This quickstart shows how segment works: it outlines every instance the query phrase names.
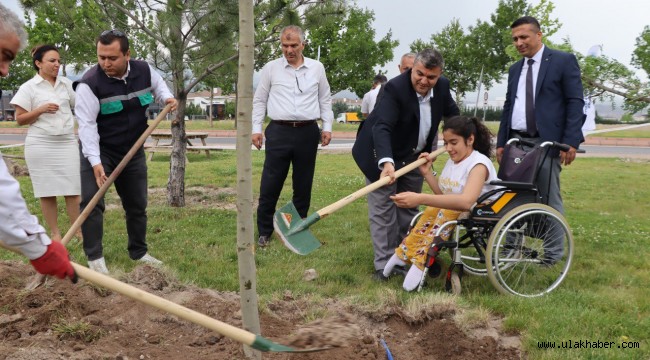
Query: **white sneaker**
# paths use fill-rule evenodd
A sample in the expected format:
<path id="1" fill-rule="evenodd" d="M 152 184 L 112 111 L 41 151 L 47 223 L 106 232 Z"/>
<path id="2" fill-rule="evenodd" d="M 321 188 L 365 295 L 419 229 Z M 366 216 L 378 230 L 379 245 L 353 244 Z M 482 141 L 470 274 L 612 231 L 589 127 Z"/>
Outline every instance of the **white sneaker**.
<path id="1" fill-rule="evenodd" d="M 106 266 L 104 257 L 102 257 L 96 260 L 88 261 L 88 267 L 93 271 L 108 275 L 110 273 L 109 272 Z"/>
<path id="2" fill-rule="evenodd" d="M 163 262 L 155 258 L 147 253 L 145 253 L 145 255 L 141 258 L 136 261 L 139 261 L 147 264 L 154 265 L 161 265 L 164 263 Z"/>

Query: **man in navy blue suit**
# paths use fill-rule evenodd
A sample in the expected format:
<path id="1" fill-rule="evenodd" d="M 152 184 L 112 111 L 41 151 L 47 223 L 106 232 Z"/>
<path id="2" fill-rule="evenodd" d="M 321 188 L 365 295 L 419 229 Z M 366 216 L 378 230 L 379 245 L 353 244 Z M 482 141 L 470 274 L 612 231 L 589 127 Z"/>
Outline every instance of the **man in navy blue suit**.
<path id="1" fill-rule="evenodd" d="M 433 140 L 438 130 L 441 119 L 459 114 L 459 110 L 450 92 L 448 79 L 441 76 L 444 64 L 441 54 L 435 49 L 426 49 L 417 54 L 412 68 L 386 83 L 383 96 L 360 128 L 352 151 L 355 161 L 366 177 L 366 182 L 371 183 L 386 175 L 391 177 L 390 184 L 371 193 L 367 196 L 371 236 L 373 241 L 374 252 L 375 280 L 386 280 L 383 274 L 384 266 L 405 235 L 411 220 L 418 212 L 417 208 L 407 209 L 398 208 L 389 196 L 406 191 L 421 192 L 423 181 L 421 174 L 416 169 L 396 179 L 394 175 L 396 170 L 416 160 L 421 152 L 431 152 Z"/>
<path id="2" fill-rule="evenodd" d="M 583 107 L 584 101 L 580 70 L 576 57 L 571 54 L 548 48 L 542 42 L 542 34 L 539 23 L 534 17 L 526 16 L 518 19 L 511 25 L 513 43 L 523 58 L 510 67 L 509 71 L 507 93 L 497 139 L 497 159 L 500 163 L 506 141 L 511 138 L 516 137 L 538 144 L 547 141 L 556 141 L 570 146 L 570 151 L 551 152 L 551 159 L 545 161 L 538 176 L 537 186 L 544 202 L 561 213 L 565 213 L 560 192 L 560 180 L 561 164 L 570 165 L 575 158 L 577 149 L 584 139 L 581 129 L 584 121 Z M 562 256 L 561 243 L 545 244 L 546 260 L 552 263 Z M 552 176 L 548 175 L 552 168 Z"/>

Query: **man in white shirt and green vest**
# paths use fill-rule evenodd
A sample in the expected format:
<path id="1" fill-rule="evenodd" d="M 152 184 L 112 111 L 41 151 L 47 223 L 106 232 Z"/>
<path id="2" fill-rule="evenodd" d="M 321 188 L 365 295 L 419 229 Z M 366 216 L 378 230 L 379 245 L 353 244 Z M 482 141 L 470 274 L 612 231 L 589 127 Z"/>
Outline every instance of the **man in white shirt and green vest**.
<path id="1" fill-rule="evenodd" d="M 120 30 L 109 30 L 103 32 L 96 41 L 98 64 L 86 72 L 76 87 L 75 113 L 79 124 L 79 136 L 81 143 L 81 180 L 82 192 L 81 207 L 82 211 L 105 181 L 148 126 L 146 112 L 148 106 L 154 102 L 172 104 L 172 112 L 176 106 L 176 101 L 161 76 L 144 61 L 131 60 L 128 37 Z M 146 241 L 147 213 L 147 169 L 144 151 L 141 147 L 115 181 L 115 187 L 124 208 L 128 238 L 128 250 L 130 258 L 151 264 L 162 264 L 159 260 L 149 254 Z M 102 197 L 82 226 L 84 249 L 90 269 L 104 273 L 108 273 L 103 254 L 103 216 L 105 205 Z"/>

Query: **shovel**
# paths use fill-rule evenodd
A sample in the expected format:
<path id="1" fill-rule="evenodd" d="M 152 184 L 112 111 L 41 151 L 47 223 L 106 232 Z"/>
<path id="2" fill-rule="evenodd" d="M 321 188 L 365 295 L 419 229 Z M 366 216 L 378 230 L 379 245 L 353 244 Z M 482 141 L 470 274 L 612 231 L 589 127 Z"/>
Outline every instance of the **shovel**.
<path id="1" fill-rule="evenodd" d="M 285 246 L 295 253 L 302 255 L 306 255 L 312 252 L 321 246 L 321 244 L 308 229 L 311 225 L 345 206 L 377 189 L 386 185 L 390 182 L 390 177 L 386 176 L 378 180 L 330 205 L 323 208 L 303 219 L 302 220 L 293 203 L 291 202 L 277 210 L 274 215 L 273 221 L 274 229 L 281 239 Z M 395 172 L 395 178 L 399 177 L 426 163 L 430 159 L 432 159 L 447 151 L 442 147 L 429 154 L 427 158 L 421 158 L 403 167 Z"/>
<path id="2" fill-rule="evenodd" d="M 103 185 L 99 189 L 69 229 L 60 242 L 65 246 L 79 229 L 96 205 L 123 170 L 131 159 L 144 143 L 149 136 L 171 109 L 171 104 L 167 104 L 163 109 L 127 153 L 116 167 Z M 26 286 L 26 290 L 32 290 L 44 283 L 46 276 L 41 274 L 36 274 Z"/>
<path id="3" fill-rule="evenodd" d="M 78 277 L 90 282 L 121 294 L 134 300 L 172 314 L 195 324 L 205 327 L 233 340 L 248 346 L 254 349 L 266 352 L 313 352 L 327 350 L 331 347 L 303 349 L 297 349 L 276 343 L 263 337 L 214 319 L 203 314 L 147 292 L 103 274 L 96 272 L 81 265 L 71 262 L 72 265 Z M 0 242 L 0 247 L 13 251 L 20 254 L 18 250 L 5 245 Z"/>

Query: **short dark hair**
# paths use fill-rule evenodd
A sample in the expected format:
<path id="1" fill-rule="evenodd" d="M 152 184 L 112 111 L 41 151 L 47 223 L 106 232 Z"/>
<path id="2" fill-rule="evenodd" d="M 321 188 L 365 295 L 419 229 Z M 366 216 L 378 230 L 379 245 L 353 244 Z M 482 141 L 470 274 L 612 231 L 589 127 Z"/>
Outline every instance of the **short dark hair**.
<path id="1" fill-rule="evenodd" d="M 388 81 L 386 76 L 381 74 L 379 74 L 374 77 L 373 82 L 375 84 L 383 84 L 387 82 Z"/>
<path id="2" fill-rule="evenodd" d="M 36 66 L 36 61 L 38 61 L 42 62 L 44 54 L 49 51 L 55 51 L 58 53 L 59 51 L 57 47 L 53 45 L 45 44 L 47 45 L 41 45 L 34 48 L 33 48 L 31 52 L 32 56 L 32 62 L 33 66 L 38 73 L 39 69 L 37 65 Z"/>
<path id="3" fill-rule="evenodd" d="M 120 51 L 125 55 L 129 49 L 129 41 L 125 33 L 116 29 L 111 30 L 107 30 L 101 33 L 99 37 L 96 40 L 96 46 L 99 42 L 104 45 L 110 45 L 117 39 L 120 43 Z"/>
<path id="4" fill-rule="evenodd" d="M 444 60 L 440 52 L 433 48 L 428 48 L 421 51 L 417 54 L 415 58 L 414 63 L 421 63 L 424 67 L 428 69 L 432 69 L 436 67 L 443 69 L 444 65 Z"/>
<path id="5" fill-rule="evenodd" d="M 524 16 L 514 21 L 510 27 L 512 29 L 519 26 L 527 24 L 533 25 L 536 31 L 540 31 L 541 28 L 539 23 L 537 19 L 531 16 Z"/>

